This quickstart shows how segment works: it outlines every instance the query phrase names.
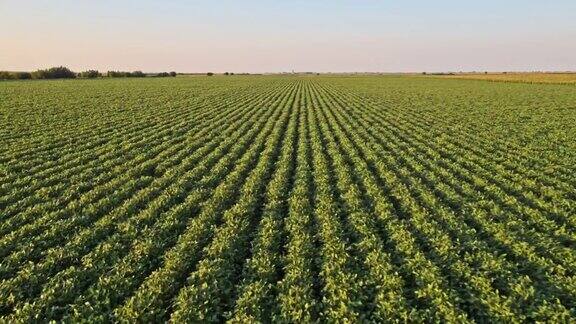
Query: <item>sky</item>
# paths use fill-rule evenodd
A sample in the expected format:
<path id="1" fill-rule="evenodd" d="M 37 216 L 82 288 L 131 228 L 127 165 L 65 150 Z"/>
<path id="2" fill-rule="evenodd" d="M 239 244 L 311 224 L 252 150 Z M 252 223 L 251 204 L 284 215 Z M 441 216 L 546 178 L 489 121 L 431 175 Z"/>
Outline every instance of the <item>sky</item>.
<path id="1" fill-rule="evenodd" d="M 213 1 L 157 0 L 0 0 L 0 70 L 23 71 L 62 65 L 77 71 L 89 69 L 108 70 L 141 70 L 147 72 L 171 71 L 186 72 L 288 72 L 293 71 L 336 72 L 507 71 L 553 71 L 576 70 L 576 0 L 485 0 L 481 1 L 429 0 L 340 0 L 240 1 L 225 0 Z"/>

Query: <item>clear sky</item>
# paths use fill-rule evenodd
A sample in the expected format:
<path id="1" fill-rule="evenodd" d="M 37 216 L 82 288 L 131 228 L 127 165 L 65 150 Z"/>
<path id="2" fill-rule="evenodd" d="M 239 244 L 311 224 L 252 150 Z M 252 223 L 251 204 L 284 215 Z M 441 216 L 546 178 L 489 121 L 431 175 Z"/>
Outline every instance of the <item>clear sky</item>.
<path id="1" fill-rule="evenodd" d="M 197 72 L 211 71 L 218 72 L 346 71 L 382 71 L 386 72 L 431 71 L 576 70 L 576 0 L 485 0 L 481 1 L 455 0 L 311 0 L 269 1 L 229 0 L 211 1 L 157 0 L 0 0 L 0 70 L 30 70 L 62 64 L 76 70 L 93 68 L 105 71 L 110 69 L 125 70 Z"/>

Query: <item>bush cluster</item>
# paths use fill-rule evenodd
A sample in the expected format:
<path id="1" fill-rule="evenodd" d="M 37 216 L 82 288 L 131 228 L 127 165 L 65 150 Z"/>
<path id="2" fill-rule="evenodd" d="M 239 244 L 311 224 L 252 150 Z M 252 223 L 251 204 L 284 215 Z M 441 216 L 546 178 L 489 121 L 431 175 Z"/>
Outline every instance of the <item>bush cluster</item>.
<path id="1" fill-rule="evenodd" d="M 129 72 L 121 71 L 108 71 L 107 74 L 108 77 L 144 77 L 147 75 L 140 71 Z"/>
<path id="2" fill-rule="evenodd" d="M 77 74 L 65 67 L 61 66 L 57 67 L 53 67 L 48 69 L 40 70 L 35 71 L 31 73 L 32 79 L 51 79 L 72 78 L 76 78 Z"/>
<path id="3" fill-rule="evenodd" d="M 32 72 L 14 72 L 0 71 L 0 79 L 7 80 L 14 79 L 12 80 L 33 79 L 49 79 L 72 78 L 76 78 L 77 74 L 73 72 L 69 69 L 65 67 L 61 66 L 59 67 L 54 67 L 47 69 L 42 69 Z"/>
<path id="4" fill-rule="evenodd" d="M 162 72 L 155 75 L 157 77 L 174 77 L 178 74 L 177 73 L 173 71 L 171 72 Z"/>
<path id="5" fill-rule="evenodd" d="M 95 70 L 89 70 L 81 72 L 78 75 L 78 77 L 85 78 L 97 78 L 102 76 L 102 75 L 99 71 Z"/>
<path id="6" fill-rule="evenodd" d="M 74 78 L 97 78 L 105 76 L 108 77 L 145 77 L 148 75 L 141 71 L 126 72 L 128 71 L 109 71 L 104 75 L 96 70 L 87 70 L 82 72 L 76 73 L 66 67 L 60 66 L 58 67 L 54 67 L 47 69 L 42 69 L 32 72 L 18 72 L 0 71 L 0 80 L 13 80 L 36 79 L 51 79 Z M 173 71 L 171 72 L 163 72 L 153 75 L 159 77 L 174 77 L 178 74 Z"/>
<path id="7" fill-rule="evenodd" d="M 16 72 L 0 71 L 0 80 L 16 80 L 31 79 L 32 77 L 31 73 L 27 72 Z"/>

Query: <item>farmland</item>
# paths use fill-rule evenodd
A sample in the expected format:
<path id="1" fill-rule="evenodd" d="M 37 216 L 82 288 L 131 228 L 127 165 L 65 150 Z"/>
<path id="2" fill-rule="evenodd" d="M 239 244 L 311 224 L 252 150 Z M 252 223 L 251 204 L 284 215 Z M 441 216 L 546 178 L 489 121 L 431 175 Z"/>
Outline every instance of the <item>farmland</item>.
<path id="1" fill-rule="evenodd" d="M 576 73 L 488 73 L 484 74 L 470 73 L 462 73 L 464 74 L 447 75 L 443 75 L 444 78 L 451 78 L 468 79 L 492 81 L 497 82 L 509 82 L 532 83 L 555 84 L 569 84 L 576 85 Z"/>
<path id="2" fill-rule="evenodd" d="M 189 322 L 256 322 L 368 321 L 513 322 L 540 321 L 567 322 L 576 320 L 576 88 L 572 85 L 513 83 L 403 76 L 245 76 L 181 77 L 172 78 L 114 79 L 38 81 L 8 81 L 0 83 L 0 314 L 2 322 L 64 321 Z"/>

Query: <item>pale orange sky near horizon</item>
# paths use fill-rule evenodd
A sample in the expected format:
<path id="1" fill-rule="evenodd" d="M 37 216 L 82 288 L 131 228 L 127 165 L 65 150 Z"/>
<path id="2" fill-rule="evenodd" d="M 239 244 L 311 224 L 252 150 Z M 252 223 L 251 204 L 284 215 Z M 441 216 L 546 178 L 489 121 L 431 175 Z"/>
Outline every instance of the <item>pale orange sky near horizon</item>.
<path id="1" fill-rule="evenodd" d="M 0 0 L 0 70 L 32 70 L 63 64 L 77 71 L 88 69 L 196 72 L 212 71 L 253 72 L 311 71 L 328 72 L 380 71 L 384 72 L 453 71 L 576 70 L 576 3 L 568 1 L 509 1 L 505 4 L 491 0 L 475 4 L 463 4 L 457 1 L 439 1 L 432 4 L 422 1 L 293 1 L 289 3 L 278 1 L 220 1 L 216 4 L 196 1 L 115 1 L 107 0 L 95 2 L 62 0 L 50 1 L 22 1 Z"/>

